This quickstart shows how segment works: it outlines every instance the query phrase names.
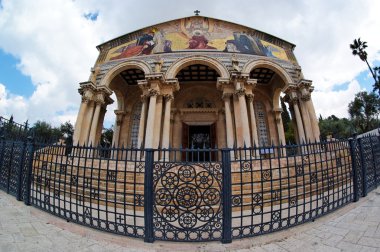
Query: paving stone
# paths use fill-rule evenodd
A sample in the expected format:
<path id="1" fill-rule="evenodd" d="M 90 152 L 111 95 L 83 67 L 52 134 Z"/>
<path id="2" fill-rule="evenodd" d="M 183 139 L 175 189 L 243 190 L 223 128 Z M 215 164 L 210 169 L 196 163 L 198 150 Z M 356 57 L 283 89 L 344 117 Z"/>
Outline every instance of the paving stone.
<path id="1" fill-rule="evenodd" d="M 380 239 L 377 238 L 365 237 L 364 236 L 359 239 L 358 244 L 365 246 L 373 247 L 375 248 L 379 248 L 380 246 Z"/>
<path id="2" fill-rule="evenodd" d="M 230 244 L 223 244 L 219 242 L 199 243 L 186 243 L 156 242 L 152 244 L 143 243 L 140 239 L 135 239 L 101 232 L 72 223 L 68 223 L 57 217 L 44 213 L 40 215 L 35 213 L 38 209 L 26 206 L 0 191 L 0 251 L 52 251 L 56 252 L 91 251 L 110 251 L 143 252 L 147 251 L 164 252 L 178 251 L 182 252 L 191 251 L 237 251 L 242 252 L 255 251 L 259 252 L 268 251 L 297 251 L 301 252 L 312 251 L 380 251 L 380 202 L 380 187 L 354 205 L 350 210 L 342 214 L 335 212 L 319 219 L 315 222 L 302 225 L 268 235 L 261 236 L 239 240 L 235 240 Z M 56 220 L 51 223 L 46 220 L 50 218 Z"/>
<path id="3" fill-rule="evenodd" d="M 355 231 L 350 230 L 349 233 L 347 233 L 343 240 L 352 244 L 356 244 L 363 235 L 364 233 L 365 232 Z"/>

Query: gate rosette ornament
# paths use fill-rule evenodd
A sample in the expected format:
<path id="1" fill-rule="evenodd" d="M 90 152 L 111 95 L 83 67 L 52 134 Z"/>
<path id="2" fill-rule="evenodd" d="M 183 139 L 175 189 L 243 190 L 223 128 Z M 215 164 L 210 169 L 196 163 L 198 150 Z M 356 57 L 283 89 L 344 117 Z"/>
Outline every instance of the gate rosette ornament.
<path id="1" fill-rule="evenodd" d="M 163 164 L 157 163 L 154 170 L 154 192 L 155 196 L 154 217 L 155 235 L 157 239 L 166 240 L 200 240 L 206 237 L 210 239 L 220 239 L 222 223 L 221 200 L 221 166 L 219 163 L 191 164 L 180 165 L 167 163 Z"/>

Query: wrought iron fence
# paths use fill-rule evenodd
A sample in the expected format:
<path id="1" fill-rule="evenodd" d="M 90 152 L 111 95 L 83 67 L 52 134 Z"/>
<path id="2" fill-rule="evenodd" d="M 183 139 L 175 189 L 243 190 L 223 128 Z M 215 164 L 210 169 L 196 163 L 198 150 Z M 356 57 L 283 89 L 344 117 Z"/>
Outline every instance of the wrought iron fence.
<path id="1" fill-rule="evenodd" d="M 204 241 L 219 240 L 226 243 L 234 239 L 259 235 L 280 230 L 312 220 L 359 199 L 380 184 L 380 139 L 376 135 L 365 138 L 312 143 L 301 145 L 261 147 L 234 149 L 141 149 L 92 147 L 34 143 L 30 137 L 28 141 L 13 141 L 2 139 L 0 143 L 0 188 L 29 204 L 67 220 L 98 229 L 123 235 L 143 238 L 147 243 L 156 240 L 181 241 Z"/>

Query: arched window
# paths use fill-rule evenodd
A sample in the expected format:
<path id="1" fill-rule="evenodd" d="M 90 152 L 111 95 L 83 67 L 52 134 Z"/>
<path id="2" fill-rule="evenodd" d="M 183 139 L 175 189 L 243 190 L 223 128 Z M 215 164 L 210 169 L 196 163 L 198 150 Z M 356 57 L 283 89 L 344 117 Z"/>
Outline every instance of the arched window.
<path id="1" fill-rule="evenodd" d="M 212 102 L 204 98 L 195 98 L 197 99 L 189 100 L 185 105 L 185 107 L 188 108 L 214 108 L 215 106 Z"/>
<path id="2" fill-rule="evenodd" d="M 139 148 L 142 146 L 137 146 L 138 144 L 138 139 L 140 120 L 141 116 L 142 104 L 143 103 L 139 102 L 135 104 L 132 114 L 131 134 L 130 135 L 131 143 L 131 147 L 134 148 Z"/>
<path id="3" fill-rule="evenodd" d="M 269 144 L 268 133 L 267 120 L 265 111 L 265 107 L 262 102 L 255 102 L 255 111 L 257 120 L 257 127 L 259 142 L 259 146 L 268 146 Z"/>

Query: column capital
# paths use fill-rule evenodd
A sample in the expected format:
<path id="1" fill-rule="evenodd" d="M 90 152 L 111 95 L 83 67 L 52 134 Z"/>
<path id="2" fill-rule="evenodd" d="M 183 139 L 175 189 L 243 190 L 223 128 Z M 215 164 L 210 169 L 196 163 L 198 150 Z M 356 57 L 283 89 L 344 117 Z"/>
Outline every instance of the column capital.
<path id="1" fill-rule="evenodd" d="M 222 98 L 223 100 L 227 100 L 230 99 L 231 96 L 233 96 L 233 93 L 225 92 L 224 94 L 223 92 Z"/>
<path id="2" fill-rule="evenodd" d="M 149 97 L 154 96 L 158 96 L 160 93 L 158 90 L 151 88 L 149 90 L 148 88 L 147 95 L 147 96 L 151 96 Z"/>
<path id="3" fill-rule="evenodd" d="M 166 79 L 163 83 L 163 85 L 164 87 L 169 86 L 172 90 L 172 92 L 178 91 L 180 89 L 179 82 L 177 78 L 172 78 L 174 79 Z"/>
<path id="4" fill-rule="evenodd" d="M 162 96 L 164 97 L 166 101 L 170 101 L 174 99 L 174 96 L 170 94 L 166 94 Z"/>
<path id="5" fill-rule="evenodd" d="M 246 99 L 247 97 L 248 102 L 253 102 L 254 98 L 254 94 L 246 94 Z"/>
<path id="6" fill-rule="evenodd" d="M 235 96 L 236 94 L 239 98 L 240 97 L 246 94 L 245 91 L 245 89 L 244 88 L 240 88 L 235 91 Z"/>
<path id="7" fill-rule="evenodd" d="M 126 114 L 126 112 L 122 110 L 114 110 L 114 112 L 116 116 L 116 123 L 119 127 L 120 126 L 122 122 L 124 117 Z"/>

